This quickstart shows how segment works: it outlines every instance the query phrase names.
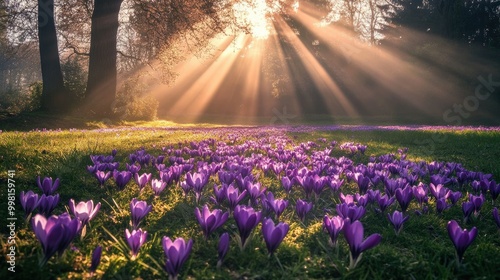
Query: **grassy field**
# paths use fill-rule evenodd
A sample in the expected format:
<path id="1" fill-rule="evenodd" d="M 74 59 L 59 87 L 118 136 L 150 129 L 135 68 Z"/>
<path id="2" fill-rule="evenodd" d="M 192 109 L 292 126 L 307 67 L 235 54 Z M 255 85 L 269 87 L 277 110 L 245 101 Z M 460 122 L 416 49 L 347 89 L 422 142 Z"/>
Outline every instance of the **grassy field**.
<path id="1" fill-rule="evenodd" d="M 102 207 L 83 238 L 77 237 L 62 257 L 54 257 L 43 267 L 38 266 L 41 247 L 29 225 L 24 222 L 24 212 L 16 199 L 16 273 L 8 272 L 6 262 L 1 263 L 0 279 L 41 279 L 90 278 L 89 269 L 92 250 L 98 245 L 103 246 L 102 260 L 94 277 L 109 279 L 152 279 L 165 278 L 163 250 L 161 244 L 161 237 L 193 239 L 194 243 L 191 255 L 180 271 L 180 279 L 327 279 L 338 278 L 361 279 L 493 279 L 499 276 L 500 233 L 492 218 L 493 206 L 489 195 L 478 217 L 464 224 L 461 205 L 472 190 L 468 185 L 461 190 L 464 194 L 458 203 L 440 214 L 436 213 L 435 200 L 429 199 L 429 213 L 419 216 L 414 213 L 418 206 L 414 199 L 407 213 L 410 217 L 400 234 L 396 235 L 387 218 L 386 214 L 400 208 L 395 202 L 385 214 L 378 214 L 371 205 L 367 207 L 367 214 L 361 220 L 365 228 L 365 237 L 374 232 L 383 235 L 380 245 L 364 253 L 361 262 L 355 269 L 349 270 L 349 248 L 342 235 L 339 239 L 339 245 L 337 249 L 328 244 L 329 235 L 322 230 L 322 218 L 328 210 L 332 216 L 340 196 L 326 187 L 303 224 L 295 215 L 295 200 L 304 197 L 302 189 L 296 186 L 290 195 L 286 195 L 274 174 L 265 174 L 257 167 L 252 171 L 260 183 L 281 198 L 285 198 L 291 202 L 279 220 L 290 224 L 290 230 L 274 256 L 269 258 L 259 224 L 250 243 L 242 253 L 233 239 L 237 230 L 232 215 L 217 233 L 205 240 L 194 214 L 196 205 L 192 193 L 185 199 L 179 186 L 169 185 L 159 198 L 155 198 L 149 185 L 142 193 L 132 180 L 123 191 L 118 191 L 111 179 L 102 188 L 86 169 L 91 163 L 90 155 L 109 155 L 113 149 L 117 150 L 116 161 L 120 162 L 120 170 L 124 170 L 130 154 L 143 147 L 152 156 L 165 155 L 164 147 L 189 147 L 191 142 L 197 142 L 211 138 L 231 146 L 239 145 L 249 141 L 261 141 L 274 147 L 274 139 L 288 139 L 286 150 L 311 140 L 319 146 L 312 150 L 324 150 L 332 140 L 338 142 L 329 157 L 349 157 L 355 165 L 368 164 L 370 158 L 392 153 L 396 155 L 399 148 L 408 147 L 407 161 L 436 161 L 461 163 L 466 169 L 491 174 L 498 182 L 500 177 L 500 132 L 476 130 L 381 130 L 285 128 L 189 128 L 167 129 L 142 123 L 142 127 L 109 128 L 93 130 L 34 131 L 28 132 L 3 131 L 0 135 L 0 180 L 2 187 L 0 206 L 0 217 L 7 217 L 7 170 L 15 170 L 15 189 L 17 198 L 20 192 L 30 190 L 41 193 L 36 184 L 36 176 L 60 178 L 62 184 L 57 191 L 62 199 L 53 214 L 60 214 L 68 210 L 68 200 L 102 202 Z M 154 206 L 140 226 L 150 234 L 137 259 L 132 260 L 128 251 L 120 249 L 120 243 L 124 241 L 124 229 L 130 227 L 129 201 L 136 197 Z M 478 236 L 467 251 L 462 266 L 455 263 L 455 250 L 446 230 L 446 223 L 453 219 L 466 228 L 478 227 Z M 218 234 L 228 231 L 232 238 L 229 252 L 221 268 L 216 269 Z M 365 154 L 352 154 L 338 147 L 345 142 L 360 143 L 368 147 Z M 211 209 L 217 207 L 207 198 L 213 194 L 212 186 L 219 183 L 217 176 L 211 176 L 200 205 L 209 204 Z M 9 232 L 7 228 L 1 227 L 2 255 L 6 256 L 8 252 L 7 239 Z M 358 189 L 352 181 L 340 189 L 345 194 L 354 194 Z M 140 173 L 152 173 L 153 178 L 159 178 L 158 172 L 152 165 L 141 169 Z M 243 157 L 251 157 L 250 152 L 242 152 Z M 251 152 L 265 154 L 266 149 Z M 429 183 L 428 178 L 421 178 L 424 183 Z"/>

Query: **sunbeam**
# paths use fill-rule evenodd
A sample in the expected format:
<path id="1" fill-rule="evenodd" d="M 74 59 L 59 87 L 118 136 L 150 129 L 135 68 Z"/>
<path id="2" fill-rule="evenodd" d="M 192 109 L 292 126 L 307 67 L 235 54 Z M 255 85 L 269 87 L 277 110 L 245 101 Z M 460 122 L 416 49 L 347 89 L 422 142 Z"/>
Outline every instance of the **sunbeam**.
<path id="1" fill-rule="evenodd" d="M 339 117 L 405 119 L 415 120 L 429 118 L 442 123 L 444 112 L 472 92 L 466 92 L 464 85 L 474 83 L 477 76 L 487 74 L 494 69 L 475 57 L 467 57 L 462 49 L 444 39 L 410 30 L 406 31 L 404 37 L 387 44 L 383 39 L 379 45 L 371 45 L 364 42 L 355 34 L 341 25 L 331 24 L 325 25 L 323 19 L 328 12 L 306 3 L 294 6 L 296 11 L 285 17 L 265 5 L 265 1 L 254 0 L 252 5 L 235 6 L 234 10 L 239 17 L 237 24 L 246 26 L 247 33 L 229 32 L 217 36 L 209 42 L 212 47 L 211 56 L 202 58 L 192 54 L 175 67 L 178 77 L 172 86 L 158 85 L 152 91 L 160 103 L 159 116 L 180 121 L 202 121 L 208 117 L 216 117 L 230 123 L 249 122 L 255 120 L 272 123 L 283 114 L 293 116 L 327 115 L 334 118 Z M 396 43 L 411 40 L 437 42 L 446 52 L 445 57 L 431 57 L 424 48 L 421 53 L 410 53 Z"/>

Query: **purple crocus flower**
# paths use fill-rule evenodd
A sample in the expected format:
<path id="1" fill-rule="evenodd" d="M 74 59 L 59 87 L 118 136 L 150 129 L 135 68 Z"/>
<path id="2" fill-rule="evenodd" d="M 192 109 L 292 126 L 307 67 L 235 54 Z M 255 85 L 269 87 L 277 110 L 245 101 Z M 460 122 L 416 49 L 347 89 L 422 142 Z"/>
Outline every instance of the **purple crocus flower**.
<path id="1" fill-rule="evenodd" d="M 281 179 L 281 183 L 283 188 L 284 188 L 285 192 L 289 194 L 291 192 L 292 188 L 292 181 L 287 176 L 283 176 Z"/>
<path id="2" fill-rule="evenodd" d="M 164 250 L 165 260 L 165 269 L 169 275 L 169 279 L 177 279 L 177 277 L 183 264 L 186 262 L 191 252 L 193 243 L 192 238 L 187 242 L 182 238 L 178 238 L 173 241 L 168 237 L 164 236 L 162 240 L 162 246 Z"/>
<path id="3" fill-rule="evenodd" d="M 388 214 L 389 221 L 390 221 L 393 226 L 397 236 L 400 232 L 403 227 L 403 225 L 409 218 L 409 216 L 404 217 L 403 213 L 396 210 L 397 211 L 394 211 L 392 215 L 390 214 Z"/>
<path id="4" fill-rule="evenodd" d="M 123 190 L 132 177 L 132 173 L 128 171 L 119 171 L 115 170 L 113 173 L 113 177 L 115 181 L 117 188 L 121 191 Z"/>
<path id="5" fill-rule="evenodd" d="M 80 227 L 80 223 L 78 219 L 71 219 L 68 213 L 64 213 L 58 216 L 55 215 L 51 216 L 47 219 L 43 215 L 37 214 L 32 220 L 32 227 L 35 234 L 42 246 L 44 258 L 40 261 L 42 266 L 57 252 L 61 255 L 71 242 L 76 235 Z"/>
<path id="6" fill-rule="evenodd" d="M 478 196 L 474 196 L 476 195 L 469 194 L 469 201 L 473 203 L 474 207 L 474 214 L 476 217 L 478 216 L 484 202 L 485 201 L 483 193 Z"/>
<path id="7" fill-rule="evenodd" d="M 492 197 L 494 203 L 500 194 L 500 183 L 496 184 L 496 182 L 495 181 L 491 181 L 491 184 L 489 186 L 489 190 Z"/>
<path id="8" fill-rule="evenodd" d="M 248 238 L 253 230 L 261 220 L 261 211 L 256 211 L 251 207 L 247 206 L 237 205 L 234 210 L 233 216 L 234 216 L 239 232 L 240 242 L 240 247 L 243 251 L 247 244 Z"/>
<path id="9" fill-rule="evenodd" d="M 239 190 L 239 189 L 231 184 L 226 189 L 225 187 L 226 193 L 226 197 L 229 203 L 229 208 L 231 211 L 235 209 L 235 208 L 238 204 L 245 196 L 247 194 L 247 190 L 244 190 L 240 195 Z"/>
<path id="10" fill-rule="evenodd" d="M 289 225 L 285 223 L 281 222 L 276 225 L 275 224 L 272 219 L 268 218 L 263 221 L 262 226 L 262 232 L 269 254 L 273 254 L 281 243 L 287 234 L 289 230 Z"/>
<path id="11" fill-rule="evenodd" d="M 345 195 L 341 192 L 340 192 L 339 196 L 341 203 L 344 203 L 348 205 L 354 205 L 354 196 L 349 194 Z"/>
<path id="12" fill-rule="evenodd" d="M 93 219 L 99 210 L 101 206 L 100 202 L 95 205 L 95 208 L 93 200 L 90 200 L 86 202 L 82 201 L 75 205 L 75 201 L 71 198 L 69 202 L 69 207 L 74 216 L 80 220 L 82 224 L 83 225 L 87 224 L 91 219 Z"/>
<path id="13" fill-rule="evenodd" d="M 450 205 L 448 205 L 446 201 L 446 198 L 441 198 L 436 201 L 436 210 L 438 214 L 442 213 L 442 212 L 452 206 Z"/>
<path id="14" fill-rule="evenodd" d="M 102 246 L 97 246 L 93 251 L 91 261 L 90 271 L 92 274 L 95 273 L 96 269 L 100 262 L 102 253 Z"/>
<path id="15" fill-rule="evenodd" d="M 258 198 L 265 192 L 267 188 L 262 188 L 260 183 L 253 183 L 248 181 L 245 186 L 250 198 L 252 204 L 255 205 Z"/>
<path id="16" fill-rule="evenodd" d="M 139 225 L 142 220 L 152 209 L 152 205 L 147 205 L 147 201 L 140 201 L 135 198 L 133 198 L 130 203 L 131 218 L 134 229 L 137 229 Z"/>
<path id="17" fill-rule="evenodd" d="M 498 228 L 500 229 L 500 218 L 499 214 L 498 209 L 497 207 L 494 207 L 492 213 L 494 220 Z"/>
<path id="18" fill-rule="evenodd" d="M 140 175 L 137 173 L 135 173 L 134 176 L 134 180 L 139 187 L 140 191 L 142 191 L 147 184 L 151 179 L 152 176 L 151 173 L 145 173 L 141 175 Z"/>
<path id="19" fill-rule="evenodd" d="M 38 207 L 39 203 L 39 199 L 38 194 L 36 194 L 32 191 L 31 190 L 27 192 L 21 191 L 20 196 L 20 202 L 25 212 L 25 218 L 28 218 L 34 210 Z"/>
<path id="20" fill-rule="evenodd" d="M 323 226 L 327 231 L 329 234 L 330 238 L 330 242 L 334 247 L 335 245 L 336 247 L 339 234 L 343 228 L 344 224 L 344 220 L 342 217 L 338 216 L 334 216 L 331 218 L 326 215 L 325 215 L 323 219 Z"/>
<path id="21" fill-rule="evenodd" d="M 195 215 L 202 229 L 204 235 L 207 240 L 209 235 L 226 222 L 229 214 L 227 212 L 223 213 L 220 209 L 216 209 L 211 212 L 206 204 L 200 212 L 200 208 L 195 208 Z"/>
<path id="22" fill-rule="evenodd" d="M 364 174 L 359 173 L 355 173 L 355 179 L 359 189 L 359 193 L 361 194 L 365 194 L 367 191 L 371 183 L 370 178 L 363 175 Z"/>
<path id="23" fill-rule="evenodd" d="M 181 181 L 180 184 L 179 184 L 183 191 L 185 199 L 189 194 L 189 193 L 192 189 L 192 188 L 189 184 L 188 185 L 186 181 Z"/>
<path id="24" fill-rule="evenodd" d="M 136 258 L 139 252 L 140 248 L 145 242 L 147 238 L 147 232 L 141 229 L 133 230 L 131 233 L 127 228 L 125 231 L 125 237 L 130 249 L 131 249 L 132 257 L 134 259 Z"/>
<path id="25" fill-rule="evenodd" d="M 337 214 L 344 219 L 348 218 L 352 221 L 360 220 L 365 214 L 366 213 L 366 209 L 364 207 L 355 205 L 349 205 L 345 203 L 341 203 L 343 204 L 337 204 L 336 206 Z"/>
<path id="26" fill-rule="evenodd" d="M 343 185 L 344 181 L 342 178 L 342 180 L 337 176 L 331 176 L 330 178 L 326 180 L 327 185 L 328 185 L 333 192 L 337 192 L 341 187 Z"/>
<path id="27" fill-rule="evenodd" d="M 413 197 L 413 193 L 412 188 L 408 185 L 402 189 L 400 188 L 396 189 L 395 196 L 401 208 L 403 213 L 405 212 L 409 205 Z"/>
<path id="28" fill-rule="evenodd" d="M 447 225 L 448 234 L 454 245 L 456 250 L 458 263 L 461 263 L 464 254 L 466 250 L 474 240 L 477 235 L 477 228 L 473 227 L 469 232 L 467 229 L 462 229 L 455 220 L 450 220 Z"/>
<path id="29" fill-rule="evenodd" d="M 59 194 L 53 195 L 49 195 L 43 194 L 40 198 L 38 206 L 39 213 L 45 216 L 49 216 L 56 207 L 59 202 L 59 198 L 60 200 Z"/>
<path id="30" fill-rule="evenodd" d="M 383 212 L 394 202 L 396 198 L 394 196 L 389 198 L 390 197 L 386 194 L 382 195 L 384 196 L 378 196 L 376 199 L 377 203 L 379 206 L 381 212 Z"/>
<path id="31" fill-rule="evenodd" d="M 112 175 L 110 171 L 107 172 L 98 170 L 94 173 L 95 178 L 99 181 L 100 186 L 104 186 L 105 183 Z"/>
<path id="32" fill-rule="evenodd" d="M 314 203 L 310 202 L 309 203 L 300 199 L 299 198 L 296 202 L 296 211 L 297 215 L 303 223 L 308 212 L 312 209 Z"/>
<path id="33" fill-rule="evenodd" d="M 210 175 L 208 173 L 204 172 L 197 172 L 199 173 L 193 172 L 195 173 L 188 172 L 186 175 L 186 183 L 190 186 L 191 186 L 195 193 L 196 199 L 196 201 L 198 204 L 201 198 L 204 187 L 205 187 L 209 180 Z"/>
<path id="34" fill-rule="evenodd" d="M 156 197 L 160 196 L 161 192 L 166 188 L 167 184 L 167 183 L 161 180 L 155 179 L 153 179 L 151 183 L 151 185 L 152 189 L 155 194 Z"/>
<path id="35" fill-rule="evenodd" d="M 462 193 L 459 191 L 455 191 L 457 192 L 450 191 L 448 194 L 448 198 L 451 204 L 454 205 L 455 205 L 462 196 Z"/>
<path id="36" fill-rule="evenodd" d="M 218 258 L 217 267 L 220 268 L 224 259 L 227 254 L 227 253 L 229 250 L 229 234 L 226 232 L 220 236 L 220 237 L 218 245 Z"/>
<path id="37" fill-rule="evenodd" d="M 462 203 L 462 209 L 464 217 L 464 221 L 467 221 L 470 217 L 474 211 L 474 204 L 472 202 L 468 201 Z"/>
<path id="38" fill-rule="evenodd" d="M 38 187 L 42 190 L 43 194 L 47 195 L 51 195 L 56 191 L 60 184 L 60 182 L 59 178 L 56 178 L 55 182 L 51 177 L 45 177 L 41 182 L 40 177 L 39 175 L 37 178 L 37 183 Z"/>
<path id="39" fill-rule="evenodd" d="M 271 210 L 276 214 L 276 218 L 279 219 L 280 216 L 284 211 L 288 205 L 288 201 L 283 199 L 276 199 L 274 198 L 274 194 L 271 192 L 269 192 L 266 197 L 265 202 L 267 204 L 267 208 Z"/>
<path id="40" fill-rule="evenodd" d="M 358 206 L 366 207 L 369 201 L 370 201 L 369 196 L 368 194 L 361 195 L 357 193 L 354 196 L 355 199 Z"/>
<path id="41" fill-rule="evenodd" d="M 348 219 L 344 224 L 343 230 L 345 238 L 349 246 L 350 250 L 350 264 L 349 268 L 354 269 L 360 260 L 363 252 L 376 246 L 380 243 L 382 236 L 377 233 L 373 234 L 368 237 L 363 241 L 364 231 L 364 227 L 360 221 L 355 221 L 351 223 Z"/>
<path id="42" fill-rule="evenodd" d="M 126 170 L 132 173 L 132 174 L 136 174 L 141 170 L 141 166 L 136 164 L 130 164 L 126 163 Z"/>
<path id="43" fill-rule="evenodd" d="M 220 186 L 214 185 L 213 189 L 214 191 L 214 196 L 209 199 L 214 203 L 218 205 L 222 205 L 226 198 L 226 193 L 225 186 Z"/>
<path id="44" fill-rule="evenodd" d="M 231 172 L 221 171 L 218 172 L 219 181 L 223 184 L 229 185 L 230 184 L 235 180 L 235 173 Z"/>
<path id="45" fill-rule="evenodd" d="M 441 184 L 438 184 L 436 185 L 432 183 L 430 183 L 430 188 L 431 194 L 436 198 L 434 199 L 439 200 L 447 197 L 450 190 L 445 187 Z"/>

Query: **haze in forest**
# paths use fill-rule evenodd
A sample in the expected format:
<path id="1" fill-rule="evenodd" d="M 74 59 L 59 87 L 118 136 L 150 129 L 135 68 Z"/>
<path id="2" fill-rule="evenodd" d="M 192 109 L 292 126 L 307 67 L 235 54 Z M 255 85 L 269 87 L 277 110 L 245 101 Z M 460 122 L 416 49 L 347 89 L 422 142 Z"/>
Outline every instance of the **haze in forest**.
<path id="1" fill-rule="evenodd" d="M 121 3 L 117 36 L 116 81 L 104 78 L 112 85 L 95 86 L 94 100 L 99 100 L 111 91 L 115 91 L 109 102 L 115 117 L 125 119 L 158 118 L 184 122 L 197 122 L 215 119 L 233 123 L 242 123 L 258 120 L 273 124 L 285 124 L 294 119 L 310 118 L 380 120 L 453 125 L 470 124 L 498 124 L 500 118 L 496 112 L 500 109 L 500 0 L 474 1 L 339 0 L 281 1 L 261 0 L 184 2 L 175 6 L 167 1 L 127 1 Z M 70 0 L 56 1 L 54 10 L 59 52 L 66 89 L 71 89 L 76 104 L 85 102 L 89 93 L 89 79 L 98 79 L 89 72 L 92 16 L 95 6 L 88 1 Z M 32 95 L 33 83 L 41 79 L 36 34 L 19 24 L 30 20 L 28 15 L 17 12 L 17 18 L 10 18 L 14 10 L 7 5 L 3 9 L 6 20 L 2 32 L 2 44 L 10 48 L 4 48 L 2 59 L 2 89 L 1 110 L 8 110 L 16 96 Z M 71 114 L 86 113 L 78 106 L 73 106 Z M 17 47 L 17 52 L 7 52 Z"/>

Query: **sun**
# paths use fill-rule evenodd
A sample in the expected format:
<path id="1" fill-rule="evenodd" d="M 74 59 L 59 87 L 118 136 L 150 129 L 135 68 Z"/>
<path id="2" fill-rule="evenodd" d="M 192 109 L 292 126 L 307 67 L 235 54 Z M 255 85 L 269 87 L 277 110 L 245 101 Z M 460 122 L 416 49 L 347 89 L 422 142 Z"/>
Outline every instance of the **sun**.
<path id="1" fill-rule="evenodd" d="M 269 6 L 265 0 L 246 0 L 233 4 L 233 10 L 237 25 L 246 29 L 248 29 L 249 33 L 255 38 L 260 39 L 267 39 L 270 34 L 271 27 L 269 16 L 270 15 L 275 12 L 278 7 L 277 5 Z"/>

